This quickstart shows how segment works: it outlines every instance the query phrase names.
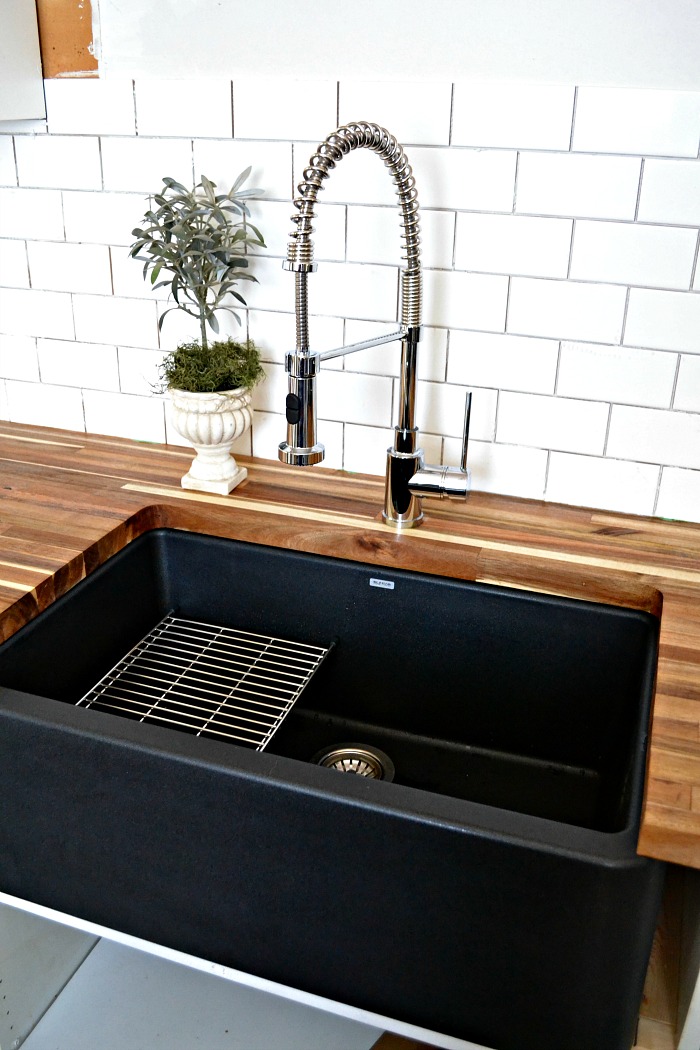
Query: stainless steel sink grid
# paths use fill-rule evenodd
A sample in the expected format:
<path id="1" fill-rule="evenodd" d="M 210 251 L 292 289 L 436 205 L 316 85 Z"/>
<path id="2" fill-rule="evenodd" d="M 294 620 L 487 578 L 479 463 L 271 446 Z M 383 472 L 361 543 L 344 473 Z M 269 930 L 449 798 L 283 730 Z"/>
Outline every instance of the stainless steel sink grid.
<path id="1" fill-rule="evenodd" d="M 262 752 L 329 650 L 324 648 L 168 615 L 119 661 L 76 705 L 113 712 L 142 722 L 162 724 L 200 736 L 224 737 Z"/>

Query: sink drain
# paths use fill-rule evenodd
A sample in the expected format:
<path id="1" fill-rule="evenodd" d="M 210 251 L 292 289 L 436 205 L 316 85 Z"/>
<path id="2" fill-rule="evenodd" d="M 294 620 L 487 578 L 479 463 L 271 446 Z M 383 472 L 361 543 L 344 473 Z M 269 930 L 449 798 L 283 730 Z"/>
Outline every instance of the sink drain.
<path id="1" fill-rule="evenodd" d="M 330 748 L 325 748 L 314 756 L 312 762 L 345 773 L 350 773 L 373 779 L 378 779 L 391 782 L 394 776 L 395 768 L 390 758 L 379 749 L 365 745 L 351 744 L 342 744 Z"/>

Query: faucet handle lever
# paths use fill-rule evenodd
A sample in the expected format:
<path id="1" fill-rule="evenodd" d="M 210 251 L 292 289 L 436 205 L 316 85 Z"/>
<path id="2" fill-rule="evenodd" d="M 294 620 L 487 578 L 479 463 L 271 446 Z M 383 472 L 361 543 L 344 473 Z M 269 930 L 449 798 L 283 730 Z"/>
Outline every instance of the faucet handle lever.
<path id="1" fill-rule="evenodd" d="M 472 399 L 472 392 L 468 391 L 466 395 L 465 404 L 465 409 L 460 466 L 461 471 L 466 473 L 467 469 L 467 460 L 470 422 Z"/>
<path id="2" fill-rule="evenodd" d="M 460 467 L 430 465 L 422 463 L 408 482 L 409 491 L 414 495 L 420 497 L 448 498 L 455 500 L 465 500 L 471 487 L 471 473 L 467 465 L 468 442 L 471 412 L 472 392 L 468 391 L 466 397 Z"/>

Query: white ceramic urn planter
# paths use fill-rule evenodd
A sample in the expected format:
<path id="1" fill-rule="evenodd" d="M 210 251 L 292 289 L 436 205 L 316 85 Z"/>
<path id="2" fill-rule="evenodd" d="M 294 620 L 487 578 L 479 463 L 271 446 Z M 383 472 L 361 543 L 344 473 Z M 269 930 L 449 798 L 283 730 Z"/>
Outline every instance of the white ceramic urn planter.
<path id="1" fill-rule="evenodd" d="M 230 451 L 233 443 L 251 426 L 252 421 L 250 388 L 240 387 L 233 390 L 209 393 L 191 392 L 170 388 L 173 411 L 173 423 L 178 433 L 192 444 L 197 453 L 187 473 L 181 478 L 182 488 L 227 495 L 247 477 L 247 470 L 237 464 Z"/>

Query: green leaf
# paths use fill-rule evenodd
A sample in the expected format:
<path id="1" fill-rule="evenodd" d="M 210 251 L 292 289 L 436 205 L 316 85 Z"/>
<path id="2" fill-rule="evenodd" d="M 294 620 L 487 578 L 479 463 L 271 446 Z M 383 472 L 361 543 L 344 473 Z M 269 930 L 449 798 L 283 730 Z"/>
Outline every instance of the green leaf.
<path id="1" fill-rule="evenodd" d="M 185 186 L 173 179 L 169 177 L 164 177 L 162 180 L 165 185 L 169 188 L 180 192 L 186 195 L 188 192 Z"/>

